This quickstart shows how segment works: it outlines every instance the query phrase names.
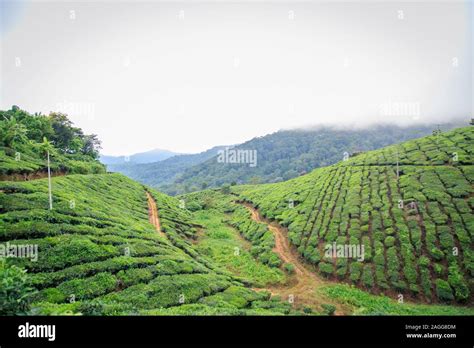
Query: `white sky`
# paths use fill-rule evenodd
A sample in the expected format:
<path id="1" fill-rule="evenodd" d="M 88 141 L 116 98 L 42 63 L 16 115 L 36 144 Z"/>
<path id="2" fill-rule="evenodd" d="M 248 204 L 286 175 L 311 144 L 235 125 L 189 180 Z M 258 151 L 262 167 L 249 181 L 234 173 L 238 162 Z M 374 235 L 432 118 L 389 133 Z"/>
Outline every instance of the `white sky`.
<path id="1" fill-rule="evenodd" d="M 410 123 L 469 118 L 473 111 L 472 4 L 460 2 L 412 3 L 353 2 L 347 3 L 307 2 L 124 2 L 24 2 L 20 5 L 2 2 L 0 108 L 5 109 L 15 104 L 30 112 L 65 111 L 74 122 L 88 133 L 96 133 L 102 141 L 104 154 L 130 154 L 155 148 L 164 148 L 179 152 L 198 152 L 216 145 L 239 143 L 280 129 L 324 123 L 364 125 L 383 122 Z M 420 115 L 386 115 L 381 112 L 381 104 L 419 105 Z"/>

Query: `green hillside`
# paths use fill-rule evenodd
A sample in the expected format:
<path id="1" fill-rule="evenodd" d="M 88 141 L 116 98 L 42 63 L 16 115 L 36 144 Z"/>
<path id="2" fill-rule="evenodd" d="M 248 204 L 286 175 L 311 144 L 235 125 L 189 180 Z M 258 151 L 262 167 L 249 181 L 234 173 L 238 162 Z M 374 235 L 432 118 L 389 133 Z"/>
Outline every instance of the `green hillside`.
<path id="1" fill-rule="evenodd" d="M 54 210 L 48 210 L 47 180 L 43 179 L 27 182 L 1 182 L 0 187 L 0 210 L 1 216 L 0 243 L 12 245 L 38 245 L 38 258 L 7 258 L 0 271 L 0 282 L 8 283 L 8 274 L 15 273 L 14 265 L 27 270 L 28 279 L 23 281 L 37 291 L 32 296 L 30 313 L 49 314 L 62 314 L 81 313 L 85 315 L 154 314 L 281 314 L 290 312 L 289 305 L 275 301 L 268 301 L 269 294 L 256 292 L 246 288 L 227 272 L 220 270 L 194 250 L 188 239 L 195 231 L 189 212 L 178 207 L 179 202 L 173 198 L 151 191 L 160 209 L 160 219 L 165 237 L 160 236 L 148 220 L 147 200 L 143 186 L 119 174 L 104 174 L 99 175 L 72 175 L 53 178 Z M 7 310 L 6 305 L 1 307 L 4 314 Z"/>
<path id="2" fill-rule="evenodd" d="M 352 156 L 338 163 L 285 182 L 259 185 L 229 186 L 171 197 L 119 174 L 106 174 L 97 159 L 99 143 L 95 136 L 85 135 L 62 114 L 31 115 L 15 107 L 1 114 L 0 128 L 2 144 L 0 194 L 0 315 L 203 315 L 402 314 L 472 314 L 474 206 L 473 193 L 474 163 L 473 148 L 474 128 L 467 127 Z M 332 243 L 364 246 L 364 259 L 327 257 L 324 247 Z M 45 150 L 51 154 L 53 208 L 49 207 L 48 181 L 45 177 Z M 402 293 L 409 303 L 401 308 L 397 300 Z M 334 284 L 330 279 L 352 284 Z M 444 302 L 436 306 L 425 303 Z"/>
<path id="3" fill-rule="evenodd" d="M 319 273 L 328 278 L 354 284 L 358 287 L 377 294 L 382 293 L 395 297 L 400 293 L 409 298 L 430 302 L 447 302 L 472 303 L 474 266 L 473 240 L 474 236 L 474 188 L 474 127 L 466 127 L 418 139 L 357 155 L 331 166 L 315 170 L 309 174 L 286 182 L 262 185 L 234 186 L 233 191 L 243 199 L 252 203 L 263 215 L 288 227 L 288 236 L 299 252 L 308 262 L 316 266 Z M 334 257 L 325 253 L 325 246 L 331 244 L 364 246 L 365 257 L 362 261 L 354 258 Z M 399 179 L 397 179 L 397 158 L 399 165 Z"/>
<path id="4" fill-rule="evenodd" d="M 379 126 L 363 129 L 337 129 L 328 127 L 300 130 L 284 130 L 260 137 L 257 137 L 235 147 L 236 150 L 256 151 L 256 166 L 245 163 L 220 163 L 215 156 L 202 163 L 186 168 L 174 178 L 174 182 L 161 187 L 168 194 L 178 194 L 200 190 L 209 187 L 220 187 L 226 184 L 252 184 L 281 182 L 309 172 L 316 168 L 328 166 L 340 161 L 343 152 L 354 153 L 371 150 L 413 139 L 431 134 L 439 126 L 433 125 L 425 125 L 405 127 L 391 126 Z M 444 131 L 457 127 L 453 124 L 445 124 L 441 126 Z M 157 170 L 155 176 L 159 177 L 161 173 Z M 151 177 L 152 170 L 146 176 Z M 142 180 L 136 173 L 137 180 Z"/>
<path id="5" fill-rule="evenodd" d="M 57 113 L 52 113 L 48 115 L 36 114 L 31 114 L 14 105 L 10 110 L 0 111 L 0 180 L 22 180 L 43 177 L 47 170 L 47 151 L 49 151 L 53 175 L 62 175 L 70 173 L 105 173 L 105 168 L 98 160 L 100 142 L 95 135 L 87 135 L 79 128 L 75 127 L 65 114 Z"/>

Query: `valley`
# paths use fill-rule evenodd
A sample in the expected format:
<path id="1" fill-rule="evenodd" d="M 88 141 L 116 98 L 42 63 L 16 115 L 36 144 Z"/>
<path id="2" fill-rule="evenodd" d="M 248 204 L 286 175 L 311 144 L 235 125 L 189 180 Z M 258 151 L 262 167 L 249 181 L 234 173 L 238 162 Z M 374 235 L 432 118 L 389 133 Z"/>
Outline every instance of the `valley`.
<path id="1" fill-rule="evenodd" d="M 473 346 L 474 301 L 474 0 L 440 1 L 263 1 L 259 0 L 201 1 L 0 0 L 0 241 L 0 348 L 56 344 L 60 346 L 271 346 Z"/>
<path id="2" fill-rule="evenodd" d="M 98 154 L 88 147 L 88 137 L 76 129 L 75 151 L 64 138 L 66 151 L 59 147 L 60 132 L 51 131 L 58 140 L 51 144 L 40 137 L 4 142 L 0 154 L 4 179 L 0 184 L 0 243 L 10 246 L 37 246 L 36 258 L 4 257 L 0 260 L 1 313 L 7 315 L 351 315 L 473 315 L 473 233 L 474 127 L 463 127 L 342 158 L 338 162 L 286 181 L 265 184 L 223 185 L 173 197 L 118 173 L 107 173 L 97 159 Z M 32 122 L 68 124 L 62 116 L 33 116 L 13 108 L 5 114 L 26 127 Z M 328 245 L 357 245 L 363 253 L 362 258 L 324 252 Z M 45 150 L 52 154 L 52 210 L 48 201 L 48 180 L 45 176 Z"/>

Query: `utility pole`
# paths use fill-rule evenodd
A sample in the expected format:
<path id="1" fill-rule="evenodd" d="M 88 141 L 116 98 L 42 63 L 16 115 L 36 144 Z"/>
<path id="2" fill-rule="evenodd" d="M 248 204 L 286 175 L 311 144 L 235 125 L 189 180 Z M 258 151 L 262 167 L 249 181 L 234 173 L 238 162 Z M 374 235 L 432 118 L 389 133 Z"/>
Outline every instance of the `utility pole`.
<path id="1" fill-rule="evenodd" d="M 49 200 L 49 209 L 52 210 L 52 195 L 51 178 L 50 161 L 49 150 L 47 150 L 47 158 L 48 176 L 48 182 Z"/>

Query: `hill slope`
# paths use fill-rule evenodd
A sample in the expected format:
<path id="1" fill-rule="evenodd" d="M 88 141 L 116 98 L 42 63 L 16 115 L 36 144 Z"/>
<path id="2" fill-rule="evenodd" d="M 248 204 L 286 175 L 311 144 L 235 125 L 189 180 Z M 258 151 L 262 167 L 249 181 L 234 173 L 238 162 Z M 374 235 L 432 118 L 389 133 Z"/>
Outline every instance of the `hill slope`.
<path id="1" fill-rule="evenodd" d="M 160 210 L 161 228 L 165 236 L 160 235 L 149 222 L 146 191 L 143 186 L 119 174 L 97 174 L 93 175 L 72 175 L 53 178 L 54 210 L 48 210 L 48 188 L 46 178 L 27 182 L 0 182 L 0 245 L 14 249 L 21 245 L 38 246 L 37 257 L 7 257 L 6 264 L 0 261 L 0 281 L 9 282 L 5 278 L 15 270 L 14 266 L 25 268 L 34 288 L 38 292 L 33 296 L 31 313 L 48 314 L 81 313 L 87 315 L 147 314 L 283 314 L 291 311 L 287 304 L 268 300 L 269 294 L 256 293 L 246 287 L 227 272 L 221 270 L 194 250 L 190 241 L 196 232 L 190 213 L 180 208 L 177 200 L 149 189 Z M 7 312 L 8 308 L 4 306 L 0 311 L 4 314 L 21 314 Z"/>
<path id="2" fill-rule="evenodd" d="M 245 163 L 221 163 L 216 156 L 200 164 L 188 168 L 174 180 L 174 184 L 166 186 L 165 192 L 174 194 L 195 191 L 207 187 L 219 187 L 224 184 L 263 183 L 279 182 L 293 178 L 317 168 L 333 164 L 339 161 L 345 152 L 351 153 L 370 150 L 431 134 L 435 126 L 414 126 L 406 128 L 395 126 L 381 126 L 372 128 L 359 130 L 348 129 L 343 131 L 330 128 L 322 128 L 311 130 L 295 130 L 281 131 L 261 137 L 255 138 L 235 147 L 236 150 L 246 150 L 255 151 L 257 159 L 255 166 Z M 442 129 L 451 129 L 455 125 L 445 124 Z"/>
<path id="3" fill-rule="evenodd" d="M 401 293 L 405 296 L 432 301 L 457 301 L 461 303 L 472 302 L 474 266 L 473 240 L 474 236 L 473 194 L 474 168 L 474 127 L 466 127 L 384 148 L 355 156 L 331 166 L 315 170 L 309 174 L 286 182 L 264 185 L 233 187 L 233 191 L 243 199 L 252 203 L 263 215 L 288 227 L 288 236 L 299 252 L 307 261 L 317 266 L 320 273 L 328 278 L 342 280 L 376 293 L 387 293 L 394 297 Z M 329 247 L 364 246 L 363 260 L 342 254 L 325 253 Z M 399 180 L 397 176 L 397 157 L 399 161 Z"/>

